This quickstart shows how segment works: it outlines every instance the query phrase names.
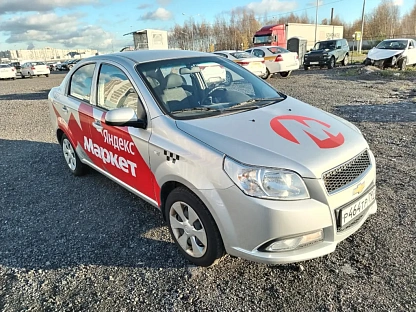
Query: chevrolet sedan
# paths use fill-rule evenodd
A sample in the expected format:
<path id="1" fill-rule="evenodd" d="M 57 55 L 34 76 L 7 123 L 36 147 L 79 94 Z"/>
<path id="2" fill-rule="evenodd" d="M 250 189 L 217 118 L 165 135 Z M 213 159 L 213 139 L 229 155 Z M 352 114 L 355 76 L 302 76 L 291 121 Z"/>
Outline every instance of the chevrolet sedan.
<path id="1" fill-rule="evenodd" d="M 70 172 L 77 176 L 86 174 L 88 166 L 101 173 L 160 210 L 176 245 L 185 258 L 199 266 L 211 266 L 226 253 L 249 260 L 271 264 L 297 262 L 322 256 L 335 251 L 337 244 L 351 235 L 363 226 L 368 217 L 377 211 L 376 196 L 376 168 L 374 156 L 359 129 L 348 121 L 283 94 L 255 75 L 233 62 L 217 55 L 192 51 L 152 50 L 126 52 L 92 57 L 81 61 L 67 74 L 60 86 L 54 87 L 49 93 L 50 119 L 64 159 Z M 232 85 L 223 79 L 206 81 L 207 75 L 202 72 L 206 64 L 217 65 L 233 75 L 234 79 Z"/>

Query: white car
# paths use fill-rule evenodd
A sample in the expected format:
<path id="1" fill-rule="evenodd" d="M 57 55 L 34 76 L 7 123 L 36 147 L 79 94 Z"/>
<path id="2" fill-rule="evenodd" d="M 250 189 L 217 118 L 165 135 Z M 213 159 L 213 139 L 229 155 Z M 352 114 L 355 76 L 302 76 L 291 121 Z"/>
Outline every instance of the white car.
<path id="1" fill-rule="evenodd" d="M 16 79 L 16 69 L 8 64 L 0 64 L 0 79 Z"/>
<path id="2" fill-rule="evenodd" d="M 386 39 L 370 50 L 365 61 L 365 65 L 372 65 L 377 66 L 381 68 L 392 67 L 397 67 L 402 70 L 405 70 L 406 66 L 411 65 L 416 65 L 416 41 L 412 39 Z"/>
<path id="3" fill-rule="evenodd" d="M 21 70 L 21 75 L 23 79 L 27 76 L 31 78 L 33 78 L 33 76 L 37 76 L 44 75 L 49 78 L 50 71 L 49 67 L 43 62 L 28 62 L 23 64 Z"/>
<path id="4" fill-rule="evenodd" d="M 278 46 L 262 46 L 249 49 L 245 51 L 258 57 L 263 57 L 267 68 L 267 74 L 262 78 L 267 79 L 271 75 L 279 73 L 281 77 L 285 78 L 290 75 L 291 71 L 299 69 L 299 60 L 297 52 L 292 52 Z"/>
<path id="5" fill-rule="evenodd" d="M 199 64 L 199 68 L 201 69 L 201 74 L 208 86 L 209 84 L 224 82 L 226 79 L 226 71 L 224 67 L 216 63 L 209 62 L 211 63 L 207 63 Z"/>
<path id="6" fill-rule="evenodd" d="M 262 77 L 267 73 L 267 70 L 264 59 L 252 55 L 244 51 L 230 50 L 224 50 L 222 51 L 215 51 L 214 54 L 222 56 L 242 66 L 256 75 Z"/>
<path id="7" fill-rule="evenodd" d="M 271 264 L 297 262 L 325 255 L 334 251 L 337 245 L 362 227 L 368 217 L 377 212 L 376 191 L 376 165 L 374 156 L 359 129 L 348 121 L 283 94 L 249 71 L 222 57 L 193 51 L 169 50 L 142 50 L 95 56 L 82 60 L 68 73 L 59 86 L 53 88 L 48 95 L 51 121 L 68 169 L 74 176 L 83 175 L 88 165 L 160 210 L 167 224 L 173 240 L 185 258 L 198 265 L 210 266 L 226 252 L 233 256 Z M 207 63 L 215 63 L 239 79 L 229 85 L 224 84 L 207 86 L 200 68 Z M 68 198 L 80 196 L 74 188 L 65 194 Z M 107 209 L 120 209 L 109 203 Z"/>

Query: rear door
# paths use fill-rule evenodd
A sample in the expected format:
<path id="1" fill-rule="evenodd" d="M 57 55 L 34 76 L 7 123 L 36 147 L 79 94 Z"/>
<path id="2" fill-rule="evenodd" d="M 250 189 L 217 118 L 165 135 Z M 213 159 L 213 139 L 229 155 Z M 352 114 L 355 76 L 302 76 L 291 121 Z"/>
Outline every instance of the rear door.
<path id="1" fill-rule="evenodd" d="M 412 64 L 416 64 L 416 41 L 414 40 L 409 40 L 408 55 L 408 60 L 407 64 L 411 65 Z"/>

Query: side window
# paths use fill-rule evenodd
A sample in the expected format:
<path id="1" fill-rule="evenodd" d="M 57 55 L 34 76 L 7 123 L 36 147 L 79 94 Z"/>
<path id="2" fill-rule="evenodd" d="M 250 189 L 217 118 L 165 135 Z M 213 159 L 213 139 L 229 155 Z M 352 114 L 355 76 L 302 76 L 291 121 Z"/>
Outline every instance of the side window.
<path id="1" fill-rule="evenodd" d="M 124 107 L 132 107 L 137 114 L 138 96 L 133 86 L 125 74 L 118 68 L 112 65 L 107 64 L 103 64 L 100 69 L 97 92 L 97 105 L 107 110 Z"/>
<path id="2" fill-rule="evenodd" d="M 253 53 L 256 57 L 264 57 L 265 55 L 264 51 L 263 51 L 259 49 L 255 49 L 254 48 Z"/>
<path id="3" fill-rule="evenodd" d="M 70 84 L 69 95 L 86 102 L 89 103 L 90 101 L 91 89 L 93 73 L 94 73 L 95 64 L 88 64 L 81 67 L 74 72 L 71 78 Z"/>
<path id="4" fill-rule="evenodd" d="M 250 49 L 248 50 L 246 50 L 246 52 L 251 54 L 252 52 L 252 50 Z"/>
<path id="5" fill-rule="evenodd" d="M 415 41 L 411 40 L 409 42 L 409 47 L 411 47 L 415 48 L 414 42 Z"/>

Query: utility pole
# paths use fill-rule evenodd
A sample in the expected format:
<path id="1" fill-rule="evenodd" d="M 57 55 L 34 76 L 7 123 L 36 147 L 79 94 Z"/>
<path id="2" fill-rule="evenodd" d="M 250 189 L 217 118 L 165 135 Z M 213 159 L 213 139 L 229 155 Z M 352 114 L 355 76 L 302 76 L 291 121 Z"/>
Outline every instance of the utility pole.
<path id="1" fill-rule="evenodd" d="M 335 9 L 331 8 L 331 22 L 330 23 L 333 27 L 332 35 L 332 39 L 334 39 L 334 31 L 333 18 L 333 14 L 334 10 Z"/>
<path id="2" fill-rule="evenodd" d="M 362 18 L 361 23 L 361 35 L 358 51 L 358 53 L 361 53 L 362 45 L 363 35 L 364 25 L 364 21 L 365 5 L 365 0 L 363 0 Z"/>
<path id="3" fill-rule="evenodd" d="M 315 26 L 315 44 L 317 41 L 317 36 L 318 20 L 318 14 L 319 0 L 316 0 L 316 11 Z"/>

